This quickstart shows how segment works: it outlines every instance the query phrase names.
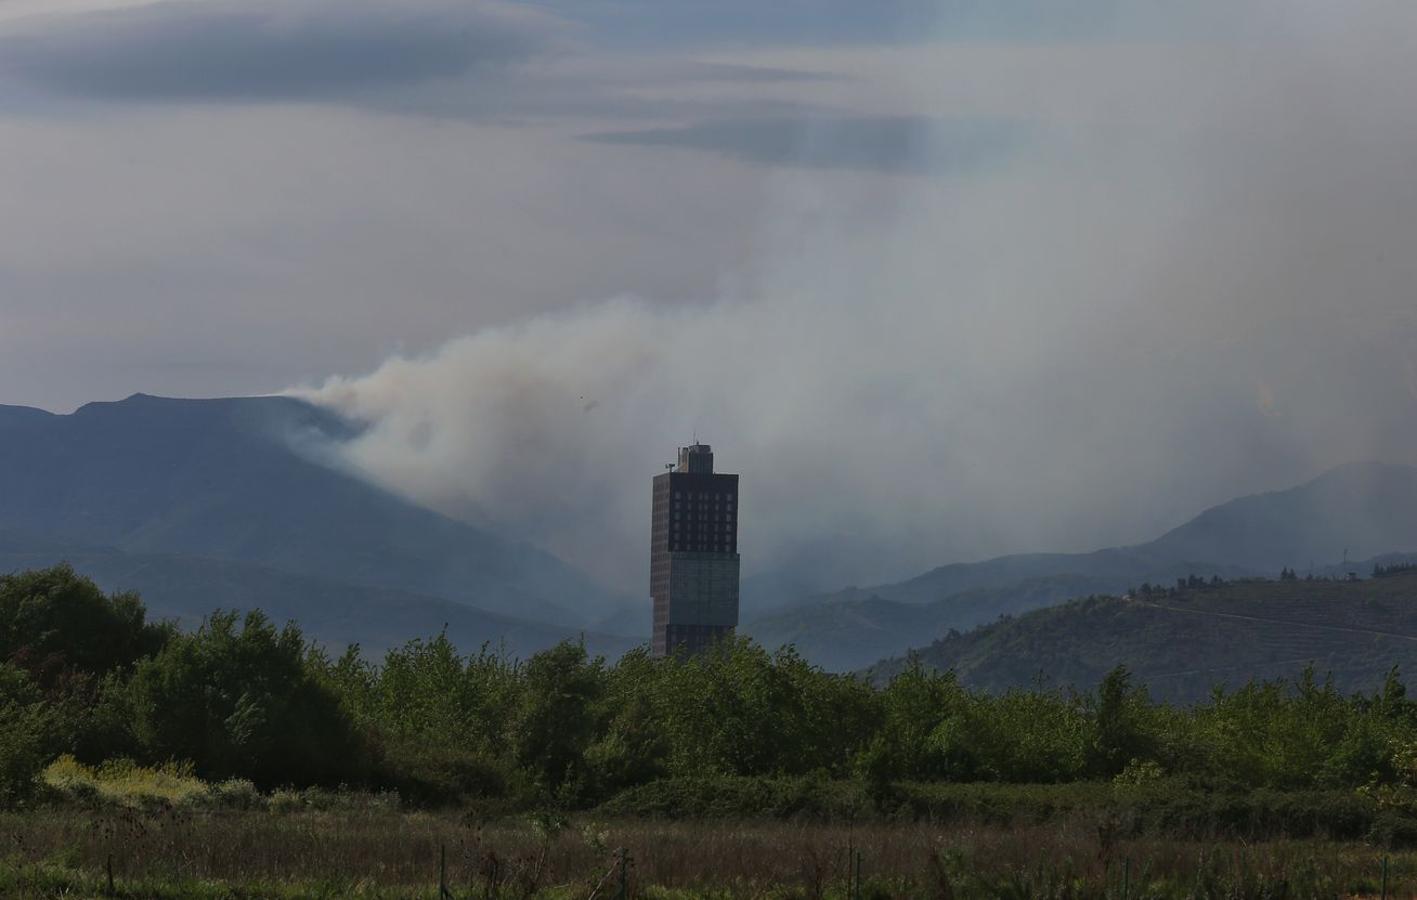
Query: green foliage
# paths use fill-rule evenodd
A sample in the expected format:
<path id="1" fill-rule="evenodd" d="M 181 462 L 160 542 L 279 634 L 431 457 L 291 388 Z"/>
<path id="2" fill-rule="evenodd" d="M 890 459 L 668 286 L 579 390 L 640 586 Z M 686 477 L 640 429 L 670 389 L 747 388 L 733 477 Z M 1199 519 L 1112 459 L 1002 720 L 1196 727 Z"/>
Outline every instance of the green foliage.
<path id="1" fill-rule="evenodd" d="M 0 665 L 0 808 L 6 808 L 28 799 L 37 789 L 37 777 L 47 758 L 48 749 L 53 740 L 53 715 L 41 701 L 38 690 L 23 671 L 11 665 Z"/>
<path id="2" fill-rule="evenodd" d="M 290 788 L 307 804 L 306 787 L 342 785 L 388 789 L 418 804 L 461 803 L 487 810 L 583 808 L 670 784 L 679 797 L 665 805 L 751 804 L 764 783 L 777 784 L 762 801 L 779 810 L 873 808 L 876 814 L 943 815 L 917 785 L 1093 783 L 1154 798 L 1169 785 L 1186 784 L 1189 799 L 1162 804 L 1177 821 L 1227 821 L 1244 828 L 1250 814 L 1196 803 L 1195 796 L 1230 797 L 1269 792 L 1332 791 L 1389 818 L 1384 840 L 1403 840 L 1403 823 L 1417 817 L 1417 711 L 1394 667 L 1373 694 L 1346 694 L 1310 668 L 1293 681 L 1252 682 L 1188 707 L 1155 702 L 1127 668 L 1117 666 L 1087 693 L 1039 687 L 992 692 L 968 689 L 957 676 L 910 660 L 884 685 L 821 671 L 789 649 L 771 653 L 745 638 L 726 641 L 698 657 L 658 659 L 639 649 L 611 665 L 568 642 L 519 662 L 490 650 L 462 655 L 444 635 L 410 642 L 373 662 L 352 648 L 335 659 L 308 644 L 294 625 L 278 628 L 262 616 L 217 612 L 190 635 L 150 628 L 136 598 L 108 598 L 66 568 L 7 577 L 0 584 L 0 635 L 26 649 L 20 665 L 0 665 L 0 800 L 15 803 L 34 791 L 36 772 L 64 753 L 69 795 L 103 793 L 96 781 L 75 776 L 114 758 L 132 759 L 130 773 L 177 772 L 223 788 L 232 805 L 250 805 L 263 789 Z M 118 649 L 104 650 L 79 609 L 122 634 Z M 1181 590 L 1216 597 L 1235 586 L 1196 583 Z M 691 799 L 700 791 L 728 790 L 719 800 Z M 1337 822 L 1352 811 L 1339 803 L 1327 820 Z M 849 802 L 830 787 L 850 781 Z M 1086 602 L 1105 613 L 1107 600 Z"/>
<path id="3" fill-rule="evenodd" d="M 133 733 L 146 760 L 191 760 L 204 778 L 246 777 L 262 785 L 336 783 L 360 777 L 362 760 L 358 742 L 335 696 L 307 670 L 305 641 L 294 625 L 278 630 L 259 613 L 249 613 L 239 626 L 236 613 L 214 613 L 195 634 L 174 636 L 158 654 L 140 662 L 129 684 Z"/>
<path id="4" fill-rule="evenodd" d="M 1253 683 L 1233 693 L 1217 692 L 1211 703 L 1197 709 L 1190 721 L 1197 758 L 1191 761 L 1192 768 L 1244 784 L 1279 788 L 1318 787 L 1362 784 L 1366 779 L 1389 777 L 1392 755 L 1386 744 L 1394 740 L 1413 740 L 1415 721 L 1391 685 L 1374 699 L 1341 696 L 1330 681 L 1319 683 L 1312 668 L 1306 669 L 1292 687 L 1279 682 Z"/>
<path id="5" fill-rule="evenodd" d="M 210 793 L 210 786 L 195 776 L 190 763 L 169 763 L 154 767 L 143 767 L 128 759 L 110 760 L 97 767 L 87 766 L 66 754 L 48 765 L 42 773 L 42 780 L 48 787 L 73 799 L 140 808 L 157 806 L 190 804 L 199 798 L 206 799 Z"/>
<path id="6" fill-rule="evenodd" d="M 1130 671 L 1124 666 L 1118 666 L 1106 676 L 1097 691 L 1093 714 L 1095 733 L 1088 760 L 1090 772 L 1096 776 L 1111 777 L 1120 773 L 1136 760 L 1154 757 L 1158 750 L 1153 710 L 1145 690 L 1132 687 Z"/>
<path id="7" fill-rule="evenodd" d="M 66 564 L 47 569 L 0 576 L 0 659 L 23 668 L 45 689 L 60 687 L 77 676 L 98 676 L 132 664 L 138 659 L 158 651 L 170 633 L 168 628 L 146 624 L 144 606 L 135 594 L 105 595 L 91 580 L 79 576 Z"/>
<path id="8" fill-rule="evenodd" d="M 828 674 L 808 665 L 790 648 L 771 654 L 745 638 L 722 642 L 705 654 L 684 660 L 671 659 L 654 661 L 654 677 L 644 680 L 642 688 L 668 744 L 668 768 L 672 774 L 765 774 L 798 775 L 817 771 L 844 774 L 851 770 L 855 753 L 869 741 L 879 710 L 877 696 L 856 678 Z"/>
<path id="9" fill-rule="evenodd" d="M 604 666 L 602 660 L 589 661 L 583 646 L 565 643 L 534 656 L 525 667 L 522 697 L 510 724 L 510 741 L 514 758 L 539 789 L 553 797 L 574 796 L 586 778 L 584 752 L 596 736 L 595 708 L 604 689 Z"/>
<path id="10" fill-rule="evenodd" d="M 942 724 L 931 737 L 940 756 L 950 761 L 960 780 L 977 780 L 1039 783 L 1075 780 L 1087 776 L 1088 749 L 1092 743 L 1093 727 L 1081 698 L 1055 691 L 1011 691 L 999 697 L 972 694 L 961 715 Z"/>
<path id="11" fill-rule="evenodd" d="M 450 802 L 471 797 L 500 798 L 524 792 L 520 775 L 510 757 L 508 741 L 510 714 L 521 698 L 520 666 L 484 648 L 477 654 L 464 659 L 443 634 L 429 641 L 414 640 L 388 653 L 380 667 L 370 663 L 352 646 L 335 662 L 319 652 L 308 653 L 305 664 L 317 681 L 335 696 L 372 757 L 373 780 L 417 802 Z"/>
<path id="12" fill-rule="evenodd" d="M 594 742 L 585 751 L 589 791 L 596 796 L 608 796 L 633 786 L 652 782 L 668 775 L 671 742 L 661 727 L 652 695 L 657 674 L 657 664 L 643 647 L 626 654 L 607 674 L 606 686 L 602 701 L 602 727 Z"/>
<path id="13" fill-rule="evenodd" d="M 917 659 L 912 658 L 906 669 L 890 681 L 880 695 L 881 723 L 871 742 L 856 759 L 857 769 L 877 794 L 883 793 L 891 781 L 898 779 L 919 780 L 950 777 L 955 760 L 942 753 L 938 733 L 947 721 L 958 718 L 969 700 L 952 673 L 936 673 L 923 667 Z"/>

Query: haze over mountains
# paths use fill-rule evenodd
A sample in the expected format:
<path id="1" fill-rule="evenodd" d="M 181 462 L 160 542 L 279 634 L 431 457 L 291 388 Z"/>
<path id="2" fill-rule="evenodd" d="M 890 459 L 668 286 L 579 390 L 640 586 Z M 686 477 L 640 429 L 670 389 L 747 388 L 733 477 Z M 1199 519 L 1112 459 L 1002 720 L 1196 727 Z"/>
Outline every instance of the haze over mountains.
<path id="1" fill-rule="evenodd" d="M 319 447 L 352 434 L 355 426 L 302 401 L 282 397 L 187 401 L 136 395 L 122 402 L 90 404 L 65 417 L 27 408 L 0 406 L 0 568 L 11 569 L 67 559 L 108 587 L 140 589 L 155 614 L 193 622 L 217 607 L 262 607 L 278 619 L 295 617 L 318 637 L 334 642 L 355 641 L 375 647 L 437 632 L 446 623 L 451 637 L 471 649 L 484 641 L 506 640 L 509 649 L 525 653 L 580 634 L 592 621 L 613 611 L 618 600 L 579 573 L 538 549 L 421 508 L 336 469 L 319 456 Z M 591 634 L 591 648 L 615 653 L 631 642 Z"/>
<path id="2" fill-rule="evenodd" d="M 109 588 L 139 590 L 155 614 L 194 624 L 214 608 L 263 608 L 277 620 L 296 619 L 314 636 L 335 646 L 354 641 L 374 650 L 443 629 L 466 650 L 490 641 L 522 656 L 566 638 L 583 638 L 592 651 L 615 655 L 647 638 L 648 602 L 614 595 L 548 553 L 499 533 L 496 526 L 459 522 L 389 493 L 346 470 L 329 448 L 358 433 L 360 426 L 302 400 L 278 397 L 191 401 L 136 395 L 122 402 L 90 404 L 67 416 L 21 407 L 0 407 L 0 571 L 68 561 Z M 1276 575 L 1283 566 L 1299 571 L 1387 553 L 1417 550 L 1417 468 L 1355 463 L 1290 490 L 1246 497 L 1214 508 L 1151 542 L 1081 554 L 1030 554 L 946 565 L 907 581 L 818 597 L 755 619 L 754 599 L 745 602 L 743 631 L 770 647 L 793 642 L 808 659 L 833 670 L 855 670 L 997 619 L 1092 594 L 1115 593 L 1146 581 L 1168 585 L 1189 574 L 1235 578 Z"/>
<path id="3" fill-rule="evenodd" d="M 905 646 L 922 646 L 952 630 L 965 630 L 1007 614 L 1015 614 L 1086 595 L 1118 592 L 1147 581 L 1166 585 L 1191 574 L 1222 577 L 1275 576 L 1286 566 L 1300 572 L 1350 559 L 1417 549 L 1417 468 L 1381 464 L 1353 464 L 1338 468 L 1294 489 L 1245 497 L 1213 508 L 1151 542 L 1081 554 L 1028 554 L 942 567 L 902 583 L 852 590 L 749 623 L 745 630 L 766 645 L 795 644 L 808 658 L 833 669 L 856 670 Z"/>

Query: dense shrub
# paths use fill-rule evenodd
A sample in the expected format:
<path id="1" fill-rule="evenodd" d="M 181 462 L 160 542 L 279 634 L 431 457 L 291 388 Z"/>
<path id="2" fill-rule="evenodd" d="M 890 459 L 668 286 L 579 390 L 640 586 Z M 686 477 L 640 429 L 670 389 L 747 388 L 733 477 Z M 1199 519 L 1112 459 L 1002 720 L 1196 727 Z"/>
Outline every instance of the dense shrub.
<path id="1" fill-rule="evenodd" d="M 40 700 L 39 692 L 24 672 L 12 666 L 0 665 L 0 809 L 27 800 L 36 790 L 38 775 L 47 759 L 53 736 L 52 714 Z"/>
<path id="2" fill-rule="evenodd" d="M 106 595 L 90 580 L 77 575 L 71 567 L 63 565 L 47 569 L 0 576 L 0 662 L 9 662 L 26 670 L 43 689 L 55 688 L 76 677 L 97 676 L 122 668 L 159 650 L 171 630 L 146 623 L 144 607 L 135 593 Z"/>
<path id="3" fill-rule="evenodd" d="M 541 790 L 551 796 L 574 796 L 581 791 L 585 776 L 585 752 L 594 739 L 597 729 L 596 708 L 604 688 L 604 666 L 601 660 L 589 661 L 583 646 L 564 643 L 552 649 L 534 656 L 525 667 L 521 702 L 511 710 L 509 726 L 512 751 L 518 764 Z"/>
<path id="4" fill-rule="evenodd" d="M 70 799 L 86 804 L 140 807 L 192 805 L 209 798 L 210 786 L 196 777 L 190 763 L 169 763 L 153 767 L 144 767 L 128 759 L 110 760 L 99 766 L 87 766 L 65 754 L 45 768 L 42 777 L 46 786 Z"/>
<path id="5" fill-rule="evenodd" d="M 146 760 L 190 760 L 204 778 L 246 777 L 261 785 L 338 783 L 363 777 L 367 763 L 356 736 L 333 693 L 311 675 L 305 664 L 306 646 L 301 633 L 293 626 L 278 630 L 259 613 L 247 614 L 239 627 L 236 613 L 214 613 L 194 634 L 174 636 L 158 654 L 139 663 L 129 685 L 133 733 Z"/>
<path id="6" fill-rule="evenodd" d="M 519 770 L 500 759 L 487 756 L 481 752 L 442 745 L 419 745 L 402 743 L 384 753 L 373 776 L 378 785 L 395 790 L 411 802 L 429 805 L 470 802 L 474 799 L 504 801 L 515 804 L 530 796 L 530 789 Z"/>
<path id="7" fill-rule="evenodd" d="M 596 811 L 602 816 L 662 819 L 786 820 L 819 822 L 892 821 L 929 821 L 940 825 L 973 824 L 1018 827 L 1077 820 L 1120 835 L 1165 834 L 1199 840 L 1251 840 L 1323 838 L 1348 840 L 1375 837 L 1402 842 L 1402 825 L 1414 819 L 1384 813 L 1352 791 L 1269 791 L 1219 792 L 1198 789 L 1174 778 L 1139 787 L 1092 782 L 1046 785 L 983 783 L 898 783 L 883 804 L 859 782 L 729 777 L 666 779 L 629 789 L 607 800 Z"/>

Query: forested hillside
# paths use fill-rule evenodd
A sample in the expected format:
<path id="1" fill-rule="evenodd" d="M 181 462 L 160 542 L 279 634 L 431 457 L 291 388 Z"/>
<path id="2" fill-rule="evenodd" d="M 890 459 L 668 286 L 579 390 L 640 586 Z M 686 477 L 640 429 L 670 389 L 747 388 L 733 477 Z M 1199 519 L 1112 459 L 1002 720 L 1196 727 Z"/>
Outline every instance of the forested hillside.
<path id="1" fill-rule="evenodd" d="M 1190 702 L 1205 699 L 1216 684 L 1233 688 L 1254 679 L 1284 677 L 1309 664 L 1343 691 L 1374 690 L 1394 666 L 1417 672 L 1417 572 L 1397 566 L 1393 574 L 1354 582 L 1342 578 L 1302 579 L 1290 571 L 1283 579 L 1218 582 L 1197 577 L 1182 585 L 1141 585 L 1121 596 L 1094 596 L 1000 621 L 968 633 L 951 635 L 917 651 L 919 662 L 936 669 L 953 671 L 964 685 L 996 692 L 1038 684 L 1091 689 L 1116 665 L 1125 665 L 1159 698 Z M 873 667 L 874 678 L 883 679 L 906 668 L 902 658 Z"/>
<path id="2" fill-rule="evenodd" d="M 829 602 L 801 606 L 746 624 L 741 631 L 767 647 L 793 646 L 806 658 L 833 671 L 853 671 L 945 635 L 952 630 L 965 630 L 994 620 L 1003 615 L 1025 612 L 1093 593 L 1114 589 L 1118 579 L 1064 574 L 1026 579 L 1006 586 L 977 587 L 933 601 L 921 603 L 889 599 L 869 591 L 853 589 L 839 593 Z"/>
<path id="3" fill-rule="evenodd" d="M 1304 573 L 1321 571 L 1342 561 L 1405 552 L 1417 547 L 1417 468 L 1367 463 L 1339 467 L 1293 489 L 1244 497 L 1213 508 L 1152 542 L 1074 554 L 1024 554 L 943 566 L 903 582 L 866 588 L 853 588 L 754 618 L 751 608 L 745 631 L 769 647 L 793 644 L 811 660 L 834 670 L 854 670 L 945 636 L 951 630 L 964 631 L 1007 614 L 1017 614 L 1090 594 L 1118 594 L 1144 582 L 1169 584 L 1192 575 L 1223 578 L 1272 577 L 1284 567 Z"/>

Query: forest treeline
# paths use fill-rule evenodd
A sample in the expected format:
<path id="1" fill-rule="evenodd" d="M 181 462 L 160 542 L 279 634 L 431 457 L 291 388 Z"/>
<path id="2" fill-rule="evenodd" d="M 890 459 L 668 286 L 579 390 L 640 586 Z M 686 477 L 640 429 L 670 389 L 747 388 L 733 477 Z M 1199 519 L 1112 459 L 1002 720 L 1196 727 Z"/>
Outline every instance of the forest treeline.
<path id="1" fill-rule="evenodd" d="M 138 596 L 106 593 L 66 566 L 0 577 L 0 803 L 18 802 L 35 789 L 37 772 L 64 753 L 86 763 L 129 758 L 147 766 L 179 760 L 207 779 L 245 778 L 264 788 L 344 785 L 397 791 L 408 801 L 433 804 L 485 799 L 578 809 L 661 779 L 690 776 L 797 776 L 856 780 L 877 791 L 903 781 L 1050 783 L 1178 778 L 1211 788 L 1353 789 L 1392 803 L 1408 804 L 1417 784 L 1417 707 L 1395 671 L 1374 695 L 1342 695 L 1311 669 L 1289 682 L 1257 682 L 1186 708 L 1157 703 L 1119 667 L 1091 692 L 1037 688 L 994 695 L 963 689 L 951 675 L 911 665 L 884 686 L 815 668 L 789 649 L 771 653 L 742 638 L 698 658 L 655 659 L 639 649 L 610 664 L 567 642 L 520 662 L 487 649 L 465 656 L 443 637 L 412 641 L 372 662 L 353 648 L 336 657 L 305 639 L 295 624 L 278 627 L 260 614 L 213 613 L 195 632 L 149 622 Z"/>

